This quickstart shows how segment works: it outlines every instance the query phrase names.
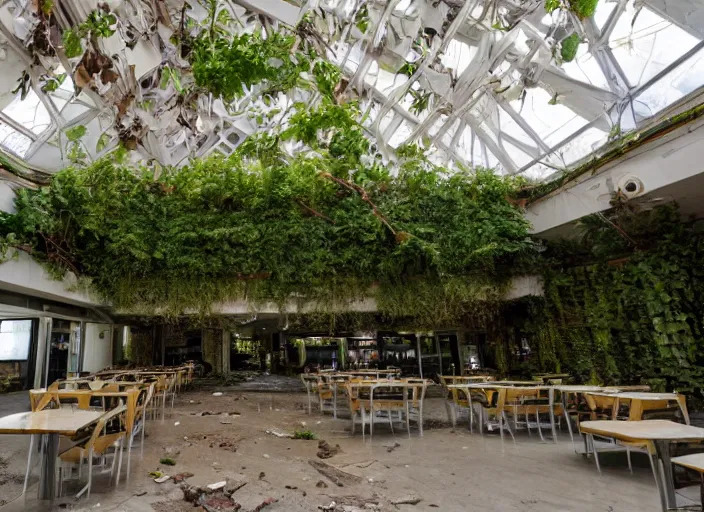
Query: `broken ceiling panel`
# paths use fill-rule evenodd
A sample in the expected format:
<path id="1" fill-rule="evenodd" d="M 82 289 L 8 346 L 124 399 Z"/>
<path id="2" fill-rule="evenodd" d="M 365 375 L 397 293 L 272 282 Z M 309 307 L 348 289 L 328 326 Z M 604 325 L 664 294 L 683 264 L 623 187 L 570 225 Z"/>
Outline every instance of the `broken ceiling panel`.
<path id="1" fill-rule="evenodd" d="M 430 152 L 444 162 L 495 167 L 498 173 L 521 173 L 537 181 L 576 164 L 607 142 L 639 126 L 704 85 L 704 17 L 700 3 L 692 0 L 599 0 L 579 11 L 567 0 L 510 2 L 502 0 L 216 0 L 216 22 L 210 25 L 210 0 L 117 1 L 67 0 L 51 3 L 49 15 L 30 0 L 0 0 L 0 63 L 4 72 L 0 79 L 0 146 L 51 172 L 68 164 L 73 126 L 86 126 L 89 133 L 81 136 L 87 160 L 98 157 L 121 144 L 134 160 L 154 160 L 173 166 L 213 152 L 230 154 L 247 136 L 285 122 L 285 110 L 294 101 L 315 102 L 310 93 L 298 92 L 262 101 L 258 84 L 229 102 L 198 90 L 178 36 L 207 28 L 233 34 L 291 29 L 303 19 L 330 61 L 340 66 L 347 81 L 346 97 L 359 97 L 365 127 L 385 155 L 402 143 L 434 144 Z M 104 21 L 104 37 L 87 38 L 80 27 Z M 69 48 L 66 34 L 78 36 Z"/>

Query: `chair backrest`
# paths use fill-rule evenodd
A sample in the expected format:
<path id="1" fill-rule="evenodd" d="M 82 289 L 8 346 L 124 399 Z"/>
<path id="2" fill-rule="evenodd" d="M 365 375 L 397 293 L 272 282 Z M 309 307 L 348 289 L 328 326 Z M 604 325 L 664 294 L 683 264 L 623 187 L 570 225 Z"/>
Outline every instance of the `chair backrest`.
<path id="1" fill-rule="evenodd" d="M 590 393 L 584 393 L 583 396 L 591 412 L 591 420 L 604 419 L 615 419 L 614 416 L 614 408 L 616 401 L 616 395 L 598 395 Z"/>
<path id="2" fill-rule="evenodd" d="M 411 393 L 410 399 L 414 408 L 418 408 L 419 406 L 424 400 L 427 389 L 431 382 L 426 379 L 420 379 L 410 378 L 405 380 L 410 387 Z M 456 392 L 459 390 L 453 389 L 450 391 Z"/>
<path id="3" fill-rule="evenodd" d="M 116 441 L 125 436 L 127 432 L 126 423 L 127 406 L 123 405 L 106 412 L 98 421 L 93 432 L 86 442 L 80 445 L 80 448 L 86 451 L 93 447 L 93 453 L 98 455 L 102 453 Z"/>

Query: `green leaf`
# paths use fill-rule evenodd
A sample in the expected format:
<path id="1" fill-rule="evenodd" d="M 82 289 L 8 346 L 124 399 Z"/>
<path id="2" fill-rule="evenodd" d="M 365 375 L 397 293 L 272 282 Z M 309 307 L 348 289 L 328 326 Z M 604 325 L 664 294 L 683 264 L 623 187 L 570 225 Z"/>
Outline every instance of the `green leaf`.
<path id="1" fill-rule="evenodd" d="M 77 125 L 73 127 L 66 130 L 65 131 L 68 141 L 75 142 L 81 139 L 87 132 L 87 128 L 83 125 Z"/>
<path id="2" fill-rule="evenodd" d="M 581 40 L 579 36 L 575 32 L 568 37 L 563 40 L 561 44 L 561 53 L 562 61 L 567 63 L 573 61 L 576 56 Z"/>
<path id="3" fill-rule="evenodd" d="M 160 86 L 159 84 L 160 89 L 165 90 L 168 86 L 171 79 L 171 70 L 169 66 L 166 66 L 162 69 L 160 81 Z"/>
<path id="4" fill-rule="evenodd" d="M 545 10 L 549 13 L 551 13 L 557 9 L 561 7 L 561 5 L 560 0 L 545 0 Z"/>
<path id="5" fill-rule="evenodd" d="M 104 134 L 101 134 L 96 144 L 96 152 L 102 152 L 106 147 L 110 140 L 110 136 L 106 133 L 102 133 Z"/>
<path id="6" fill-rule="evenodd" d="M 74 58 L 79 56 L 83 54 L 83 50 L 81 41 L 81 37 L 75 30 L 71 29 L 66 29 L 63 33 L 62 37 L 65 55 L 69 58 Z"/>

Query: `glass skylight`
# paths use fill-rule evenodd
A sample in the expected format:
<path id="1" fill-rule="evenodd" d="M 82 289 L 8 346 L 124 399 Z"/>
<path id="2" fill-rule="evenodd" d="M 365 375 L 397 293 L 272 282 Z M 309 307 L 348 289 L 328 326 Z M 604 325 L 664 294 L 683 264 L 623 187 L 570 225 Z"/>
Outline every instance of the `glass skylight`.
<path id="1" fill-rule="evenodd" d="M 329 48 L 328 58 L 340 66 L 349 81 L 349 88 L 361 101 L 368 133 L 390 149 L 412 141 L 433 145 L 442 159 L 464 165 L 493 167 L 501 174 L 520 174 L 539 181 L 580 164 L 603 145 L 651 120 L 704 86 L 704 28 L 690 22 L 704 17 L 675 7 L 685 0 L 600 0 L 593 15 L 582 20 L 566 6 L 547 14 L 544 4 L 480 0 L 313 0 L 297 4 L 299 20 L 308 12 Z M 228 153 L 257 128 L 237 114 L 240 105 L 226 106 L 211 99 L 200 101 L 194 116 L 199 130 L 181 125 L 169 103 L 174 87 L 159 90 L 154 70 L 175 57 L 168 39 L 171 32 L 160 20 L 156 34 L 133 45 L 124 44 L 122 30 L 104 42 L 113 52 L 114 67 L 124 79 L 131 64 L 136 64 L 137 101 L 131 108 L 151 122 L 137 158 L 152 158 L 170 165 L 214 151 Z M 88 153 L 91 158 L 101 155 L 94 142 L 117 140 L 114 123 L 122 82 L 75 95 L 71 73 L 59 87 L 47 92 L 41 89 L 42 64 L 56 73 L 70 62 L 53 61 L 33 66 L 34 86 L 22 101 L 18 94 L 8 102 L 8 79 L 0 80 L 0 104 L 0 146 L 34 166 L 52 172 L 66 165 L 64 132 L 79 123 L 99 132 L 92 134 Z M 18 79 L 26 65 L 28 43 L 34 21 L 28 0 L 0 0 L 0 55 Z M 240 6 L 228 8 L 240 20 L 252 9 L 287 25 L 295 18 L 291 2 L 234 0 Z M 113 6 L 119 18 L 134 27 L 160 18 L 153 13 L 123 12 L 126 6 Z M 78 0 L 72 0 L 59 23 L 72 24 L 71 15 L 87 10 Z M 188 12 L 195 20 L 204 18 L 205 3 Z M 180 19 L 180 9 L 168 9 L 175 24 Z M 566 47 L 577 40 L 578 45 L 571 55 Z"/>

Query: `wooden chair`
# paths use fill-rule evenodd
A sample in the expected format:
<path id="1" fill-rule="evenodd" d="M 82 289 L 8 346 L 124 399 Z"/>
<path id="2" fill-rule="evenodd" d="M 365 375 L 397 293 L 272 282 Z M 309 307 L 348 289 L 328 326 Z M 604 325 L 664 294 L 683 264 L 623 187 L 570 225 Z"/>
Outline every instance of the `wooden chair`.
<path id="1" fill-rule="evenodd" d="M 361 424 L 362 428 L 363 442 L 365 439 L 365 429 L 371 418 L 368 398 L 363 400 L 360 396 L 360 388 L 365 385 L 359 382 L 351 381 L 345 382 L 345 393 L 347 397 L 350 411 L 351 423 L 351 432 L 354 436 L 356 424 Z"/>
<path id="2" fill-rule="evenodd" d="M 423 436 L 423 406 L 426 392 L 429 385 L 429 381 L 425 379 L 407 379 L 406 382 L 409 386 L 411 392 L 406 403 L 406 416 L 409 422 L 414 419 L 418 427 L 420 436 Z M 458 391 L 453 389 L 452 391 Z"/>
<path id="3" fill-rule="evenodd" d="M 94 458 L 99 457 L 101 467 L 107 467 L 107 456 L 112 455 L 112 462 L 109 469 L 111 476 L 115 474 L 115 465 L 118 460 L 115 485 L 119 485 L 119 477 L 122 461 L 122 445 L 127 434 L 126 419 L 127 406 L 123 405 L 105 413 L 99 420 L 90 436 L 86 439 L 79 440 L 77 444 L 60 454 L 59 477 L 59 494 L 62 495 L 64 482 L 70 480 L 81 479 L 84 459 L 88 462 L 88 482 L 75 497 L 79 498 L 85 491 L 89 498 L 92 482 Z M 112 454 L 109 453 L 110 448 L 113 448 Z M 77 474 L 73 476 L 76 469 Z"/>
<path id="4" fill-rule="evenodd" d="M 308 414 L 310 415 L 312 412 L 312 398 L 314 393 L 317 393 L 317 377 L 315 374 L 305 373 L 301 373 L 300 377 L 303 384 L 306 390 L 308 402 Z"/>
<path id="5" fill-rule="evenodd" d="M 395 381 L 383 381 L 379 380 L 371 384 L 369 391 L 370 431 L 370 438 L 373 437 L 374 424 L 376 419 L 381 413 L 385 413 L 392 433 L 393 435 L 393 425 L 395 418 L 397 423 L 405 423 L 408 434 L 410 438 L 410 418 L 407 413 L 408 409 L 408 403 L 407 388 L 405 382 Z"/>
<path id="6" fill-rule="evenodd" d="M 505 410 L 507 399 L 507 390 L 510 388 L 475 388 L 470 393 L 470 398 L 472 402 L 469 407 L 473 407 L 474 402 L 479 404 L 479 418 L 480 432 L 483 436 L 483 428 L 485 424 L 490 431 L 494 426 L 499 427 L 500 435 L 503 442 L 505 428 L 514 439 L 513 431 L 512 433 Z M 493 415 L 493 421 L 490 419 Z"/>
<path id="7" fill-rule="evenodd" d="M 318 374 L 316 382 L 316 389 L 318 396 L 320 413 L 322 414 L 327 410 L 334 411 L 335 404 L 334 403 L 334 391 L 329 376 Z"/>
<path id="8" fill-rule="evenodd" d="M 469 409 L 469 400 L 466 394 L 457 389 L 451 389 L 447 386 L 463 382 L 455 376 L 446 376 L 440 375 L 440 383 L 443 389 L 443 393 L 445 400 L 444 402 L 448 418 L 454 428 L 456 425 L 457 417 L 462 410 L 466 410 L 468 414 L 468 417 L 471 416 Z M 470 420 L 470 430 L 472 427 L 470 418 Z"/>

